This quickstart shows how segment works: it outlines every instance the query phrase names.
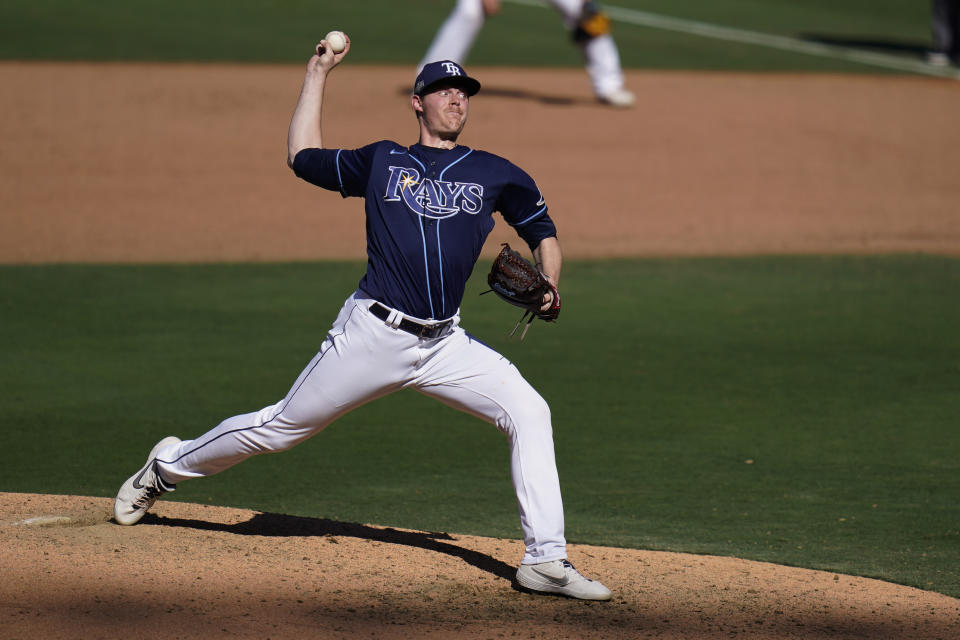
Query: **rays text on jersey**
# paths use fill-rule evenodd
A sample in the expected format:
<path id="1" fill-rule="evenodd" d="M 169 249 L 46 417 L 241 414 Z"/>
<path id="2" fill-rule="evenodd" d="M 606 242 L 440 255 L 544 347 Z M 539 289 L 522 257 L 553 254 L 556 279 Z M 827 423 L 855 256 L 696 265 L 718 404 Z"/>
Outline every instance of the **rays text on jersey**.
<path id="1" fill-rule="evenodd" d="M 475 215 L 481 211 L 483 202 L 483 188 L 482 184 L 428 179 L 422 179 L 419 171 L 415 168 L 390 166 L 384 201 L 403 201 L 410 210 L 419 215 L 435 219 L 448 218 L 462 212 Z"/>

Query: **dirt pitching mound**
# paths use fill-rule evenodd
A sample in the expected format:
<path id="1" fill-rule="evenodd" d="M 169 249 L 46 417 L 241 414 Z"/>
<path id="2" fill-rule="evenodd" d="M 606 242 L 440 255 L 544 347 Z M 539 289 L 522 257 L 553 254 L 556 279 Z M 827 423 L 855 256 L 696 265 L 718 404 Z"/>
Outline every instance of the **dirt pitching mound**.
<path id="1" fill-rule="evenodd" d="M 111 523 L 112 500 L 101 498 L 1 493 L 0 508 L 0 635 L 4 638 L 104 638 L 153 636 L 167 638 L 453 638 L 653 638 L 693 640 L 736 637 L 790 639 L 850 638 L 947 640 L 960 637 L 960 600 L 879 581 L 734 559 L 578 545 L 570 546 L 571 559 L 586 573 L 602 579 L 615 593 L 612 602 L 596 603 L 523 593 L 513 588 L 512 577 L 523 549 L 520 541 L 405 530 L 208 506 L 161 501 L 139 525 L 125 528 Z"/>

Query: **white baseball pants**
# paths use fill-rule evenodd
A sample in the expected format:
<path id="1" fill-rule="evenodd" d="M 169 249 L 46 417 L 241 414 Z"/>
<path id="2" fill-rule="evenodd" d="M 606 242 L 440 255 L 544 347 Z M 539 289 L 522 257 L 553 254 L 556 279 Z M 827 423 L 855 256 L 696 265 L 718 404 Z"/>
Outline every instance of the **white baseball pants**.
<path id="1" fill-rule="evenodd" d="M 486 19 L 481 0 L 458 0 L 454 9 L 439 29 L 419 66 L 418 73 L 426 63 L 442 60 L 451 60 L 463 65 Z M 595 93 L 600 97 L 624 87 L 624 79 L 618 49 L 611 35 L 607 34 L 592 39 L 581 46 L 585 67 Z M 562 15 L 565 24 L 570 30 L 575 26 L 581 15 L 583 0 L 548 0 L 554 9 Z"/>
<path id="2" fill-rule="evenodd" d="M 403 315 L 396 312 L 384 322 L 368 311 L 373 301 L 359 292 L 348 298 L 321 347 L 282 401 L 253 413 L 231 417 L 197 439 L 186 441 L 158 453 L 158 467 L 164 480 L 171 483 L 217 474 L 253 455 L 286 450 L 320 432 L 336 418 L 369 401 L 408 387 L 493 424 L 508 437 L 511 475 L 518 503 L 526 550 L 523 563 L 530 564 L 566 558 L 562 500 L 555 460 L 549 406 L 508 360 L 458 327 L 459 315 L 445 335 L 435 339 L 421 339 L 397 328 Z"/>

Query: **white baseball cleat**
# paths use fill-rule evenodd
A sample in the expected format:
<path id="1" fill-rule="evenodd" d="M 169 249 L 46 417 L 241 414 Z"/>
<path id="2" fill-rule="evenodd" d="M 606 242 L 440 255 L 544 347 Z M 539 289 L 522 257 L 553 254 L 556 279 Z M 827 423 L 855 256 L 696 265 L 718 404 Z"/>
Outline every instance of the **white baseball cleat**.
<path id="1" fill-rule="evenodd" d="M 927 60 L 928 64 L 939 67 L 946 67 L 951 65 L 951 59 L 947 54 L 940 52 L 932 51 L 927 54 Z"/>
<path id="2" fill-rule="evenodd" d="M 606 93 L 597 95 L 597 99 L 601 102 L 614 107 L 623 108 L 628 108 L 634 106 L 636 99 L 635 95 L 630 91 L 624 88 L 619 88 Z"/>
<path id="3" fill-rule="evenodd" d="M 168 436 L 160 441 L 151 451 L 144 466 L 121 486 L 115 501 L 114 510 L 114 520 L 121 525 L 132 525 L 137 523 L 153 505 L 159 497 L 165 493 L 175 490 L 176 486 L 164 482 L 156 472 L 156 457 L 161 450 L 170 446 L 178 444 L 182 441 L 174 436 Z"/>
<path id="4" fill-rule="evenodd" d="M 601 583 L 587 578 L 578 572 L 568 560 L 564 559 L 539 564 L 521 565 L 516 574 L 516 580 L 521 587 L 534 592 L 556 594 L 579 599 L 592 600 L 610 600 L 612 596 L 611 591 Z"/>

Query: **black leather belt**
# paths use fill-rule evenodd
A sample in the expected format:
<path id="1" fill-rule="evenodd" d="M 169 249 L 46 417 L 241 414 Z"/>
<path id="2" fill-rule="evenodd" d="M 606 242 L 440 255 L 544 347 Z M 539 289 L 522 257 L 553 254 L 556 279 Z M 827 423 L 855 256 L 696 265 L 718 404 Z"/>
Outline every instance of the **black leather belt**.
<path id="1" fill-rule="evenodd" d="M 442 335 L 453 323 L 452 319 L 437 323 L 424 324 L 416 322 L 404 317 L 398 326 L 398 328 L 422 339 L 433 339 Z M 386 321 L 391 313 L 390 309 L 375 301 L 369 308 L 370 312 L 380 319 Z"/>

